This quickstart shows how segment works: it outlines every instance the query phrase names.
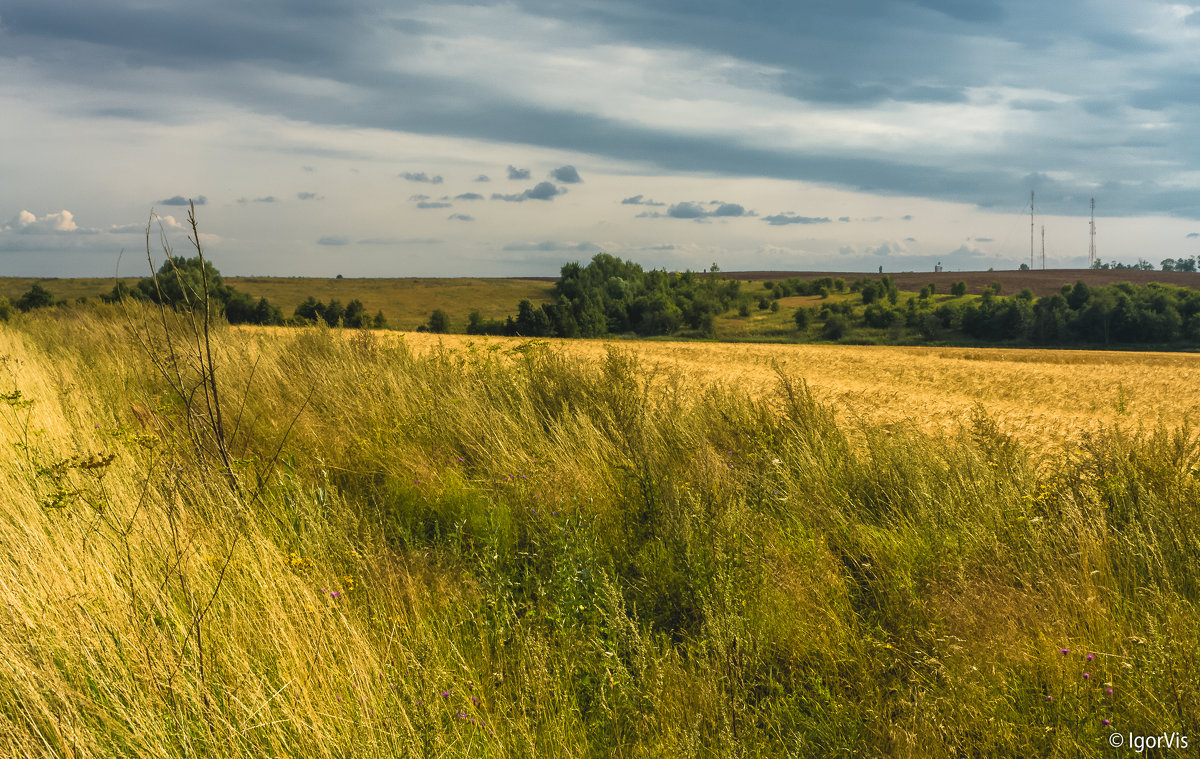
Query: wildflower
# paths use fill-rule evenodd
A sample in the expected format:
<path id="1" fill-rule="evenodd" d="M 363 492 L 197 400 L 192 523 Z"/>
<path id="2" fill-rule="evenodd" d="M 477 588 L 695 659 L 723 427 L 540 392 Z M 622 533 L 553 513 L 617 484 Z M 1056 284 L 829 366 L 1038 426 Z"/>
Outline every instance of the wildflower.
<path id="1" fill-rule="evenodd" d="M 1083 679 L 1088 680 L 1090 680 L 1090 673 L 1085 672 L 1084 674 L 1083 672 Z"/>
<path id="2" fill-rule="evenodd" d="M 1102 719 L 1101 721 L 1101 725 L 1105 727 L 1107 727 L 1111 725 L 1111 721 L 1108 719 Z"/>
<path id="3" fill-rule="evenodd" d="M 1112 688 L 1108 688 L 1104 691 L 1106 695 L 1111 696 L 1114 694 L 1114 690 Z"/>
<path id="4" fill-rule="evenodd" d="M 1047 695 L 1045 698 L 1046 701 L 1053 701 L 1053 696 L 1051 695 Z"/>
<path id="5" fill-rule="evenodd" d="M 451 695 L 449 691 L 444 691 L 440 694 L 442 698 L 447 698 Z"/>
<path id="6" fill-rule="evenodd" d="M 1066 648 L 1062 648 L 1061 650 L 1060 648 L 1060 653 L 1065 656 L 1070 654 L 1070 649 Z"/>
<path id="7" fill-rule="evenodd" d="M 1087 661 L 1093 661 L 1095 657 L 1093 653 L 1088 653 L 1086 657 Z"/>

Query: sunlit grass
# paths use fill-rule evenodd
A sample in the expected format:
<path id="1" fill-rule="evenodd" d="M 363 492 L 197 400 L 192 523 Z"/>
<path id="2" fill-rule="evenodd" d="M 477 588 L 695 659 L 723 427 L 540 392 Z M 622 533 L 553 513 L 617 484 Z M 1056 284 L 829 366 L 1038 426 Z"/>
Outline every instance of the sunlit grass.
<path id="1" fill-rule="evenodd" d="M 571 343 L 423 338 L 315 329 L 217 329 L 215 355 L 241 494 L 187 440 L 188 411 L 151 369 L 117 312 L 52 311 L 0 326 L 0 481 L 6 506 L 0 524 L 0 754 L 19 756 L 868 756 L 1105 755 L 1107 731 L 1169 732 L 1200 724 L 1198 583 L 1193 566 L 1200 545 L 1197 437 L 1176 418 L 1147 412 L 1162 381 L 1190 387 L 1194 368 L 1180 357 L 1029 353 L 1017 363 L 995 350 L 916 351 L 796 345 L 794 353 L 756 353 L 757 346 Z M 1101 395 L 1088 433 L 1071 434 L 1079 395 L 1108 372 L 1128 387 L 1123 414 Z M 1067 414 L 1066 432 L 1037 450 L 1011 410 L 1037 398 L 1037 414 Z M 871 412 L 870 398 L 890 391 L 892 407 Z M 911 421 L 936 411 L 946 424 Z"/>

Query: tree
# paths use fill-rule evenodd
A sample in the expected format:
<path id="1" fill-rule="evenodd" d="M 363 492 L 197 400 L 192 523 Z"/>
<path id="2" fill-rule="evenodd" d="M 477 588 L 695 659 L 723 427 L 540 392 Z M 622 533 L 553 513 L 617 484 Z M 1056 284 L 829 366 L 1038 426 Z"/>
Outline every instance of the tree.
<path id="1" fill-rule="evenodd" d="M 967 284 L 963 281 L 956 281 L 951 286 L 951 295 L 955 297 L 961 297 L 966 295 L 967 291 Z"/>
<path id="2" fill-rule="evenodd" d="M 363 303 L 358 299 L 354 299 L 347 304 L 345 313 L 343 316 L 343 326 L 350 328 L 360 328 L 370 326 L 370 318 L 366 313 Z"/>
<path id="3" fill-rule="evenodd" d="M 323 302 L 317 300 L 310 295 L 306 300 L 296 307 L 294 314 L 295 318 L 305 320 L 311 323 L 315 323 L 324 319 L 324 315 L 326 308 Z"/>
<path id="4" fill-rule="evenodd" d="M 829 317 L 822 329 L 822 337 L 829 340 L 837 340 L 843 337 L 848 327 L 848 323 L 844 316 L 836 314 Z"/>
<path id="5" fill-rule="evenodd" d="M 38 283 L 34 283 L 29 290 L 22 294 L 15 304 L 17 308 L 23 312 L 27 312 L 33 309 L 50 306 L 54 304 L 54 299 L 51 293 Z"/>
<path id="6" fill-rule="evenodd" d="M 450 318 L 444 310 L 440 309 L 435 309 L 431 314 L 427 325 L 428 331 L 436 333 L 448 333 L 450 330 Z"/>
<path id="7" fill-rule="evenodd" d="M 336 327 L 340 325 L 345 315 L 346 308 L 337 299 L 331 299 L 324 312 L 323 317 L 327 325 L 331 327 Z"/>

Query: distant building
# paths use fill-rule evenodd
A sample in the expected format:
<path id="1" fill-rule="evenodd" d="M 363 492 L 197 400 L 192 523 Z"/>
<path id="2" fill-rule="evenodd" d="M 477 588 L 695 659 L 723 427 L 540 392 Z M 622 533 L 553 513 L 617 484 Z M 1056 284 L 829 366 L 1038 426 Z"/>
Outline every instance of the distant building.
<path id="1" fill-rule="evenodd" d="M 940 261 L 935 265 L 934 271 L 935 273 L 939 273 L 943 271 L 943 267 Z"/>

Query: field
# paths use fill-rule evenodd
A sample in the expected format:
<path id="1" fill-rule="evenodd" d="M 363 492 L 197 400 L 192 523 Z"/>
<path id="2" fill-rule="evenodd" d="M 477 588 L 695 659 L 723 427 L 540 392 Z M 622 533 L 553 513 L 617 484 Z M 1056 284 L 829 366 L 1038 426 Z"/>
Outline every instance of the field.
<path id="1" fill-rule="evenodd" d="M 1200 366 L 1192 355 L 605 341 L 554 342 L 326 329 L 194 328 L 172 314 L 97 306 L 37 311 L 0 325 L 0 628 L 0 756 L 445 757 L 1109 756 L 1108 734 L 1186 734 L 1200 723 L 1200 576 L 1200 441 L 1186 418 Z"/>
<path id="2" fill-rule="evenodd" d="M 1194 288 L 1200 287 L 1200 273 L 1164 271 L 1067 269 L 947 272 L 884 272 L 893 279 L 901 290 L 914 292 L 931 283 L 935 285 L 938 292 L 947 293 L 954 282 L 963 281 L 967 283 L 969 293 L 977 295 L 994 282 L 1000 282 L 1004 294 L 1014 294 L 1025 288 L 1031 289 L 1036 297 L 1041 297 L 1058 293 L 1063 285 L 1083 281 L 1090 287 L 1125 282 L 1142 285 L 1152 282 Z M 807 280 L 826 276 L 844 278 L 848 282 L 863 276 L 879 277 L 879 273 L 811 272 L 783 271 L 755 271 L 751 272 L 728 272 L 725 276 L 759 283 L 767 279 L 785 279 L 791 277 L 799 277 Z"/>
<path id="3" fill-rule="evenodd" d="M 336 298 L 344 304 L 356 298 L 362 301 L 369 315 L 382 310 L 392 327 L 411 329 L 426 321 L 434 309 L 442 308 L 450 315 L 452 328 L 463 329 L 470 311 L 478 309 L 485 319 L 501 319 L 516 312 L 518 302 L 527 298 L 536 304 L 549 301 L 552 282 L 527 279 L 439 278 L 365 278 L 225 277 L 226 283 L 257 298 L 265 297 L 289 315 L 309 296 L 325 302 Z M 113 278 L 93 278 L 42 279 L 0 277 L 0 296 L 14 301 L 35 282 L 41 282 L 56 298 L 72 302 L 81 297 L 95 298 L 112 290 Z M 125 278 L 125 283 L 131 286 L 137 282 L 137 278 Z"/>
<path id="4" fill-rule="evenodd" d="M 935 433 L 953 433 L 979 405 L 999 422 L 1003 430 L 1030 446 L 1061 445 L 1085 433 L 1116 425 L 1132 429 L 1178 426 L 1196 415 L 1195 400 L 1179 388 L 1200 386 L 1200 355 L 1174 353 L 825 345 L 765 345 L 695 342 L 554 340 L 561 352 L 601 364 L 611 346 L 630 349 L 647 368 L 678 375 L 680 381 L 700 389 L 720 385 L 756 398 L 771 398 L 778 389 L 779 373 L 804 380 L 818 401 L 832 405 L 844 426 L 901 427 Z M 402 339 L 415 351 L 423 354 L 441 347 L 462 352 L 512 348 L 527 342 L 517 338 L 479 338 L 451 335 L 406 334 Z"/>

